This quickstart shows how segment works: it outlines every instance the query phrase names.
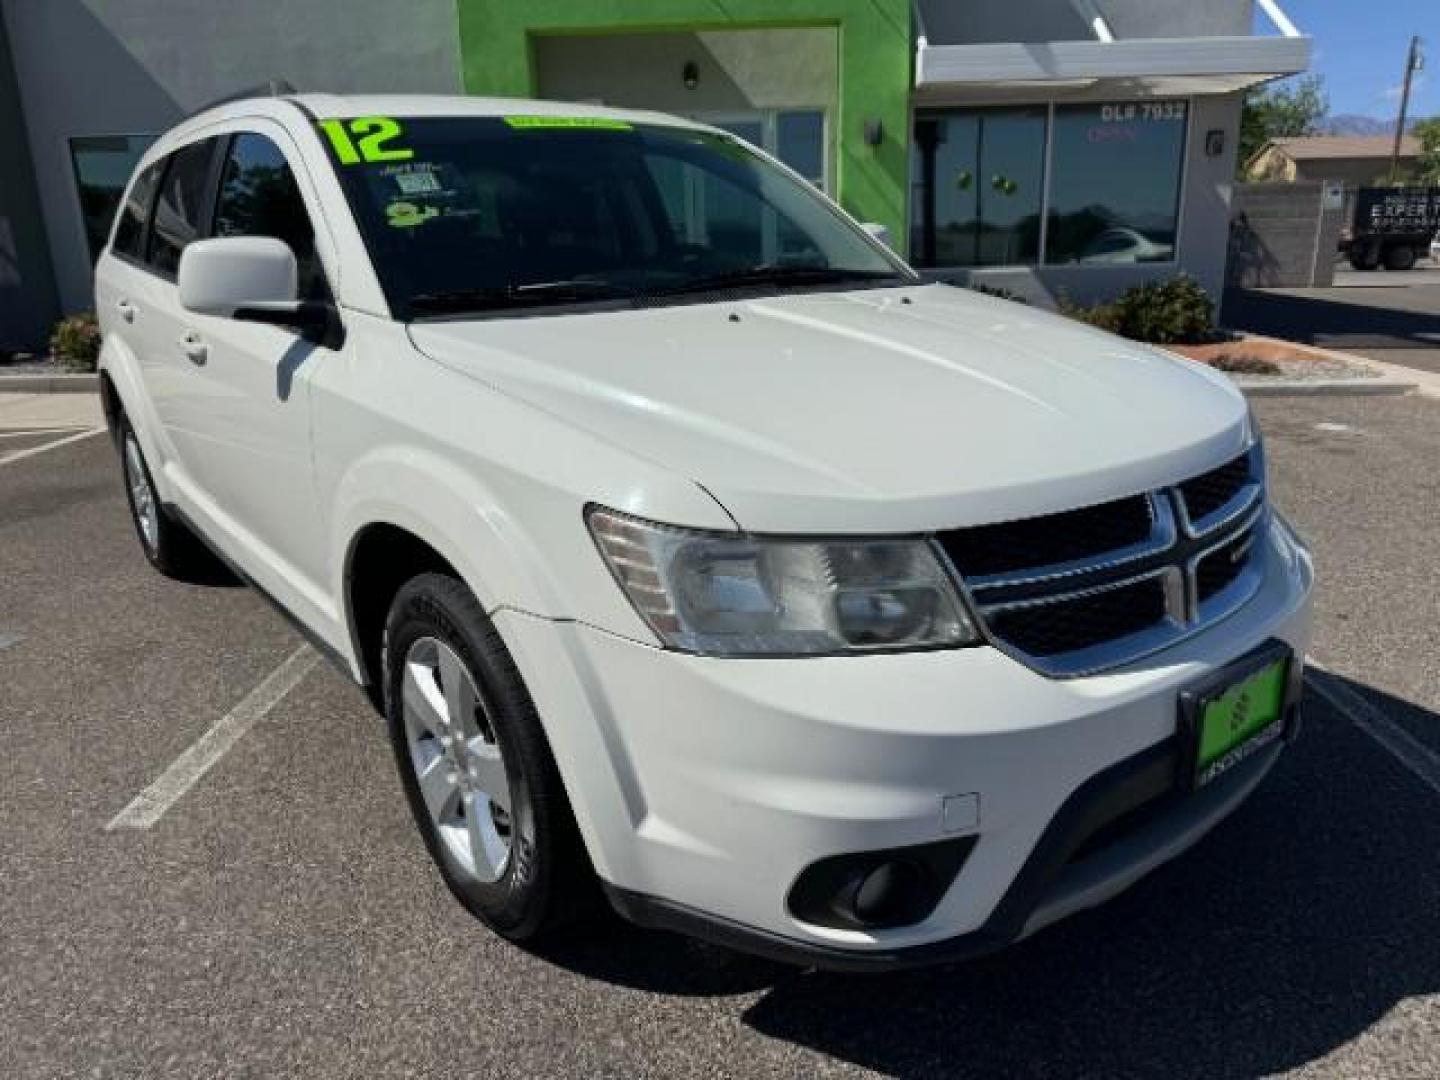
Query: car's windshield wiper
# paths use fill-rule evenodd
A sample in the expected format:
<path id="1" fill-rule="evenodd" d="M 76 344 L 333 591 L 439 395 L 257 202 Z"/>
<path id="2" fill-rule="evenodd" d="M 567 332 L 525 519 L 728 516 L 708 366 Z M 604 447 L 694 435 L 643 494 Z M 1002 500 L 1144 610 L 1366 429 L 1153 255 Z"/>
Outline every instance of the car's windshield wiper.
<path id="1" fill-rule="evenodd" d="M 573 279 L 419 293 L 410 298 L 410 305 L 415 311 L 430 314 L 441 314 L 547 304 L 555 304 L 630 297 L 635 295 L 633 290 L 609 283 L 585 279 Z"/>
<path id="2" fill-rule="evenodd" d="M 666 295 L 768 285 L 801 285 L 890 280 L 899 280 L 902 276 L 896 271 L 876 271 L 817 266 L 770 264 L 763 264 L 747 268 L 704 277 L 652 291 L 661 295 Z"/>

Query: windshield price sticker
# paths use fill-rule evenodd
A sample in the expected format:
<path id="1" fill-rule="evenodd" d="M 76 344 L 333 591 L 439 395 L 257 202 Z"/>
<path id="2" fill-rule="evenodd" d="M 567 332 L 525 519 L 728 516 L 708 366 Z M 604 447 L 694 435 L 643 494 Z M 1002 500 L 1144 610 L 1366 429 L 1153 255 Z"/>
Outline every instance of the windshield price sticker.
<path id="1" fill-rule="evenodd" d="M 403 194 L 410 195 L 439 192 L 442 188 L 438 178 L 432 171 L 407 171 L 395 174 L 394 179 L 397 186 Z"/>
<path id="2" fill-rule="evenodd" d="M 403 129 L 398 121 L 390 117 L 371 116 L 344 120 L 324 120 L 317 122 L 327 136 L 338 161 L 344 165 L 365 164 L 408 160 L 414 157 L 414 150 L 394 144 L 403 136 Z"/>
<path id="3" fill-rule="evenodd" d="M 512 128 L 521 130 L 532 129 L 571 129 L 625 131 L 633 130 L 632 125 L 627 122 L 601 117 L 582 117 L 514 115 L 504 117 L 505 123 Z"/>

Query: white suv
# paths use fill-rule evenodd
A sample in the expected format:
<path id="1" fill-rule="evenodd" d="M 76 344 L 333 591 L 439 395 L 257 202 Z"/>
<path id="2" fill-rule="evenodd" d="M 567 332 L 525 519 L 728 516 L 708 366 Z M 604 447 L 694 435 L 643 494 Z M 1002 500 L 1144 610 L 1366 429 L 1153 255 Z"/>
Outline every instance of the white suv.
<path id="1" fill-rule="evenodd" d="M 1195 841 L 1253 790 L 1295 731 L 1312 577 L 1310 556 L 1266 499 L 1263 447 L 1243 399 L 1221 375 L 1024 306 L 924 281 L 807 182 L 726 133 L 672 117 L 511 99 L 303 96 L 244 99 L 195 115 L 159 140 L 140 164 L 97 272 L 104 393 L 144 554 L 162 573 L 194 574 L 212 549 L 270 598 L 384 710 L 415 821 L 447 884 L 467 908 L 506 937 L 532 939 L 600 890 L 628 918 L 811 964 L 875 968 L 961 957 L 1004 944 L 1115 893 Z"/>

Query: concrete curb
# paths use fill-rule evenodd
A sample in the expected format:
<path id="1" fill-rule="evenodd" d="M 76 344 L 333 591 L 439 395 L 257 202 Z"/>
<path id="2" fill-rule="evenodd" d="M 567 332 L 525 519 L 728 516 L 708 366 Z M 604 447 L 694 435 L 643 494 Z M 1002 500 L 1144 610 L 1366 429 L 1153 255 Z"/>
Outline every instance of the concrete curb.
<path id="1" fill-rule="evenodd" d="M 1415 391 L 1425 392 L 1421 378 L 1425 373 L 1372 360 L 1366 357 L 1311 345 L 1242 331 L 1244 339 L 1288 346 L 1349 366 L 1377 372 L 1378 376 L 1359 376 L 1352 378 L 1313 379 L 1236 375 L 1230 377 L 1244 393 L 1251 396 L 1271 396 L 1305 395 L 1318 396 L 1361 395 L 1377 396 L 1406 394 Z M 1440 393 L 1440 377 L 1436 377 L 1436 393 Z"/>
<path id="2" fill-rule="evenodd" d="M 42 374 L 0 375 L 0 393 L 10 392 L 21 393 L 48 393 L 93 392 L 99 390 L 98 375 L 94 373 L 79 374 L 47 375 Z"/>
<path id="3" fill-rule="evenodd" d="M 1403 395 L 1419 389 L 1417 382 L 1387 377 L 1343 379 L 1295 379 L 1252 377 L 1238 377 L 1233 380 L 1246 396 L 1370 396 Z"/>
<path id="4" fill-rule="evenodd" d="M 1363 358 L 1363 362 L 1381 373 L 1386 379 L 1405 380 L 1410 382 L 1418 394 L 1434 398 L 1440 398 L 1440 373 L 1411 368 L 1394 363 L 1367 358 Z"/>

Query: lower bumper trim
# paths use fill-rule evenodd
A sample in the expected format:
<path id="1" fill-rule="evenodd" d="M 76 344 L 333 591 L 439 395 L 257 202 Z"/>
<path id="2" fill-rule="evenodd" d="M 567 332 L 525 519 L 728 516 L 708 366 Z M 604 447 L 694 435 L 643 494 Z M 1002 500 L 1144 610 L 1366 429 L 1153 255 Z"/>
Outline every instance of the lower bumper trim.
<path id="1" fill-rule="evenodd" d="M 603 883 L 609 901 L 620 915 L 641 926 L 678 932 L 729 948 L 789 964 L 839 971 L 890 971 L 968 960 L 996 951 L 1065 915 L 1097 902 L 1120 890 L 1196 840 L 1237 806 L 1271 769 L 1298 727 L 1293 714 L 1284 741 L 1277 741 L 1197 792 L 1177 796 L 1180 751 L 1176 738 L 1167 739 L 1099 773 L 1077 789 L 1061 807 L 987 922 L 976 930 L 945 940 L 895 948 L 857 949 L 806 941 L 755 928 L 681 904 Z M 1134 832 L 1115 843 L 1088 852 L 1087 841 L 1127 814 L 1147 811 L 1152 803 L 1157 809 Z"/>

